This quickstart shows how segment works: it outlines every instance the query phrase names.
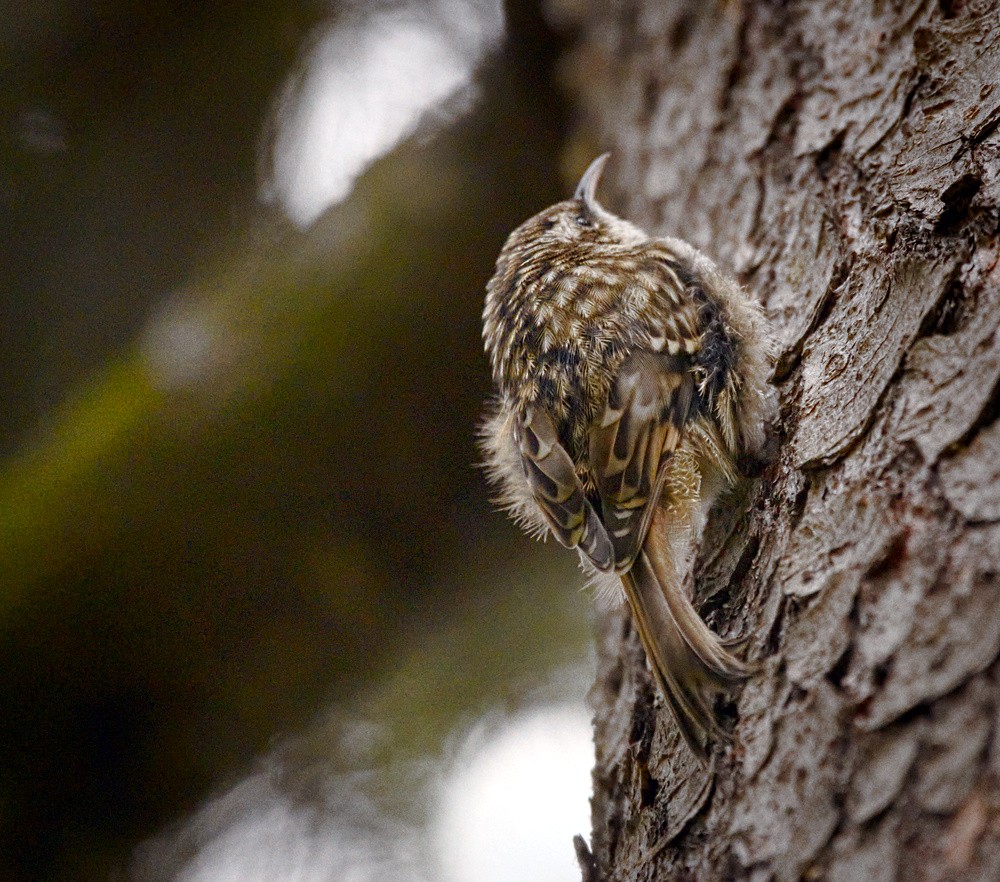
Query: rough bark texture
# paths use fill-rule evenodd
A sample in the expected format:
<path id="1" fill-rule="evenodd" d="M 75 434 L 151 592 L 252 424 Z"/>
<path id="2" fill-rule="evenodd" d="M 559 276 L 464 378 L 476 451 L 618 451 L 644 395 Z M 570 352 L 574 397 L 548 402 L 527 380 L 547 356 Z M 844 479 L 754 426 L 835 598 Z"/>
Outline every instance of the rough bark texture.
<path id="1" fill-rule="evenodd" d="M 723 2 L 640 0 L 613 4 L 590 0 L 579 45 L 567 63 L 589 123 L 613 152 L 619 194 L 608 202 L 647 228 L 683 236 L 741 274 L 766 304 L 780 342 L 781 452 L 762 477 L 716 508 L 696 571 L 694 590 L 706 617 L 721 634 L 750 636 L 744 653 L 760 665 L 756 677 L 719 709 L 732 733 L 732 744 L 717 746 L 710 772 L 698 767 L 655 697 L 637 640 L 624 616 L 605 623 L 594 699 L 597 711 L 593 849 L 598 875 L 603 880 L 1000 880 L 1000 422 L 1000 132 L 1000 13 L 988 2 Z"/>

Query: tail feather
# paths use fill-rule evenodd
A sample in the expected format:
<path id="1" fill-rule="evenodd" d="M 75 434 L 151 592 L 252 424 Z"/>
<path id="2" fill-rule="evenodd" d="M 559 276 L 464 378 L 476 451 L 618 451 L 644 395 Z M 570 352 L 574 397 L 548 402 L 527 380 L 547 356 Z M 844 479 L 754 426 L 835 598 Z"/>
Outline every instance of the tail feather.
<path id="1" fill-rule="evenodd" d="M 749 668 L 727 651 L 723 644 L 701 619 L 678 583 L 665 549 L 655 541 L 648 541 L 629 572 L 623 574 L 622 581 L 638 632 L 657 683 L 687 744 L 703 762 L 707 757 L 706 738 L 724 736 L 711 705 L 713 693 L 723 691 L 747 678 Z"/>
<path id="2" fill-rule="evenodd" d="M 751 669 L 727 650 L 727 643 L 723 641 L 704 623 L 679 583 L 670 555 L 669 543 L 661 539 L 662 531 L 648 534 L 644 549 L 647 556 L 652 578 L 658 585 L 678 630 L 690 649 L 710 673 L 717 688 L 722 691 L 745 680 Z M 730 645 L 739 645 L 741 640 L 729 641 Z"/>

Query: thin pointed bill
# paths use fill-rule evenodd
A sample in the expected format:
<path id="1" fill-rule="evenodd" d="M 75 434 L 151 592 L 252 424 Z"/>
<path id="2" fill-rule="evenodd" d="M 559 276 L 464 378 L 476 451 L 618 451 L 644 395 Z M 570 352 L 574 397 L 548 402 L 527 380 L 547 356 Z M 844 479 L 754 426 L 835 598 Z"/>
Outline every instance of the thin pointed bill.
<path id="1" fill-rule="evenodd" d="M 596 189 L 605 165 L 611 154 L 606 152 L 593 161 L 582 176 L 574 194 L 574 198 L 578 199 L 588 208 L 596 204 Z"/>

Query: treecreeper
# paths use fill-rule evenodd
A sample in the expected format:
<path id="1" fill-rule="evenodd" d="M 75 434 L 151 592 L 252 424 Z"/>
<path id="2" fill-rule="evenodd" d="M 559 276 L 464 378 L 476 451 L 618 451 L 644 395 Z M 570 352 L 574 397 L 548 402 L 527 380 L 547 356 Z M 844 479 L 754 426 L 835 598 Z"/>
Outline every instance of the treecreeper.
<path id="1" fill-rule="evenodd" d="M 608 592 L 624 593 L 656 683 L 688 746 L 704 762 L 710 739 L 723 735 L 714 710 L 714 696 L 743 680 L 750 670 L 701 619 L 686 592 L 685 581 L 707 513 L 717 496 L 740 478 L 739 463 L 761 459 L 775 400 L 768 379 L 772 365 L 771 337 L 761 309 L 743 288 L 694 247 L 676 238 L 652 236 L 600 206 L 595 191 L 609 153 L 591 163 L 572 198 L 547 208 L 515 228 L 503 247 L 486 290 L 483 337 L 497 391 L 482 427 L 480 441 L 488 474 L 500 502 L 531 535 L 553 535 L 559 543 L 578 552 L 583 565 Z"/>

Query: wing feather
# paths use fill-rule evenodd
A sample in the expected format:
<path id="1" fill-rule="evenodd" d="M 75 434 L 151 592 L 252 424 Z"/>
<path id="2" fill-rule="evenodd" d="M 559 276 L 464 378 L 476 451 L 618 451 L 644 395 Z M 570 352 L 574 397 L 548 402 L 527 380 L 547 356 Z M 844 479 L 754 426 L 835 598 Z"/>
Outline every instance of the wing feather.
<path id="1" fill-rule="evenodd" d="M 601 500 L 603 520 L 608 526 L 614 551 L 615 571 L 624 572 L 630 568 L 644 541 L 653 511 L 662 491 L 665 464 L 681 440 L 682 432 L 691 414 L 695 391 L 694 377 L 686 355 L 638 351 L 626 359 L 615 378 L 604 413 L 591 429 L 589 440 L 589 460 Z"/>
<path id="2" fill-rule="evenodd" d="M 525 477 L 540 511 L 556 539 L 564 546 L 579 549 L 599 571 L 608 571 L 614 567 L 614 550 L 606 530 L 585 494 L 571 458 L 560 442 L 551 416 L 542 408 L 529 405 L 515 425 L 515 433 Z"/>

